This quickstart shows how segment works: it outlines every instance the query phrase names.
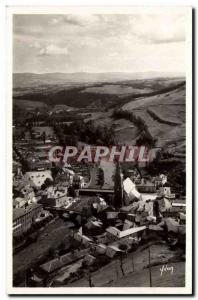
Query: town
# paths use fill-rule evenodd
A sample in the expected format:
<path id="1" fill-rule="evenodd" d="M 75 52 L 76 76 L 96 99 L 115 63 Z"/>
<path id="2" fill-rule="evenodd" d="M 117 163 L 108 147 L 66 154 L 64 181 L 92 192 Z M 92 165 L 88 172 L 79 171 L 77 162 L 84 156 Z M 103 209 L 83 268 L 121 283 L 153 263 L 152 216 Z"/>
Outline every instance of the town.
<path id="1" fill-rule="evenodd" d="M 108 286 L 125 286 L 126 282 L 130 279 L 130 286 L 157 286 L 161 265 L 179 264 L 185 261 L 185 242 L 186 202 L 185 193 L 181 186 L 174 185 L 174 179 L 170 172 L 159 171 L 156 167 L 156 160 L 140 166 L 137 161 L 121 162 L 115 159 L 111 161 L 101 160 L 90 164 L 84 161 L 77 161 L 73 155 L 67 159 L 49 160 L 49 151 L 60 144 L 60 139 L 53 126 L 33 124 L 26 124 L 25 129 L 17 125 L 13 127 L 14 142 L 13 147 L 13 285 L 19 287 L 40 287 L 85 286 L 91 287 Z M 141 274 L 143 282 L 137 279 L 139 270 L 145 270 Z M 82 148 L 82 144 L 78 143 L 77 147 Z"/>

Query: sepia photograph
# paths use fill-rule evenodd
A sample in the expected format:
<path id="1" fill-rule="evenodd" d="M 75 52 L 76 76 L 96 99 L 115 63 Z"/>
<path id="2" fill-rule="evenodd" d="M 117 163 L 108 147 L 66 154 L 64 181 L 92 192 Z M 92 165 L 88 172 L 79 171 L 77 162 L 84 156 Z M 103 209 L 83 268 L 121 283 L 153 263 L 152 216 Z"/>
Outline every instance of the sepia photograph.
<path id="1" fill-rule="evenodd" d="M 9 178 L 7 205 L 8 225 L 8 294 L 119 294 L 192 294 L 192 129 L 192 7 L 94 7 L 86 8 L 30 7 L 8 7 L 7 12 L 8 36 L 8 102 Z"/>

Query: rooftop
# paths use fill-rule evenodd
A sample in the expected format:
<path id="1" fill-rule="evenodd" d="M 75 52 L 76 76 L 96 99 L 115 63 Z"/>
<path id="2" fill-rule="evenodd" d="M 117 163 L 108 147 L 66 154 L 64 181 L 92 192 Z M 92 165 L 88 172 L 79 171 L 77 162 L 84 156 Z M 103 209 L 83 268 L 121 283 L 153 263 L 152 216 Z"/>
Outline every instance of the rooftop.
<path id="1" fill-rule="evenodd" d="M 29 205 L 25 208 L 17 208 L 13 209 L 13 221 L 17 219 L 31 211 L 38 207 L 39 207 L 43 206 L 40 204 L 34 203 Z"/>
<path id="2" fill-rule="evenodd" d="M 106 229 L 107 232 L 112 234 L 113 235 L 119 237 L 117 238 L 122 238 L 135 233 L 142 231 L 146 229 L 146 226 L 139 226 L 141 227 L 137 227 L 126 229 L 128 230 L 121 231 L 118 229 L 114 227 L 110 227 Z"/>
<path id="3" fill-rule="evenodd" d="M 40 269 L 48 273 L 54 272 L 53 271 L 57 270 L 65 265 L 69 264 L 83 257 L 87 254 L 88 254 L 88 249 L 83 249 L 85 250 L 78 251 L 74 251 L 74 253 L 71 253 L 71 252 L 54 259 L 51 260 L 41 265 L 40 264 Z"/>

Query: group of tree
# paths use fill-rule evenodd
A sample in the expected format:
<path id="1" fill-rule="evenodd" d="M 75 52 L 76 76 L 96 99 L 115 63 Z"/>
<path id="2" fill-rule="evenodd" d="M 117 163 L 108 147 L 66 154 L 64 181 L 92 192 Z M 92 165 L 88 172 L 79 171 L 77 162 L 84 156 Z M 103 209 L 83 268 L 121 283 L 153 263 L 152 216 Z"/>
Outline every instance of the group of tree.
<path id="1" fill-rule="evenodd" d="M 185 195 L 186 183 L 186 171 L 184 162 L 178 159 L 170 157 L 171 158 L 164 158 L 163 154 L 160 154 L 160 150 L 158 154 L 156 157 L 153 161 L 153 162 L 149 164 L 146 168 L 147 172 L 152 176 L 157 176 L 160 174 L 166 174 L 167 176 L 168 181 L 173 191 Z"/>
<path id="2" fill-rule="evenodd" d="M 68 145 L 77 146 L 78 141 L 85 142 L 86 144 L 97 145 L 113 145 L 115 142 L 115 133 L 113 127 L 103 126 L 98 125 L 100 126 L 95 125 L 93 121 L 84 122 L 83 120 L 79 120 L 79 121 L 68 124 L 60 125 L 62 126 L 56 125 L 54 126 L 54 130 L 59 140 L 60 145 Z"/>
<path id="3" fill-rule="evenodd" d="M 152 147 L 156 145 L 157 139 L 152 137 L 152 136 L 149 131 L 148 127 L 145 121 L 139 116 L 137 116 L 132 112 L 120 109 L 115 109 L 112 114 L 112 118 L 117 119 L 125 119 L 131 122 L 140 130 L 141 134 L 137 140 L 136 141 L 137 146 L 139 146 L 143 145 Z"/>
<path id="4" fill-rule="evenodd" d="M 49 178 L 46 178 L 43 184 L 41 185 L 41 189 L 44 190 L 49 187 L 53 185 L 53 181 Z"/>

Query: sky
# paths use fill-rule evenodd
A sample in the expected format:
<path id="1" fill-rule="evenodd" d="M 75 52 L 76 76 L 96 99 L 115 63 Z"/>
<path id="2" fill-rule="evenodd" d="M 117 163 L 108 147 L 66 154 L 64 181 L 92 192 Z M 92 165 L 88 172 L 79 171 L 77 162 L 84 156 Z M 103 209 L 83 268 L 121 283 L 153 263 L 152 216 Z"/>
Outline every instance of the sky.
<path id="1" fill-rule="evenodd" d="M 13 72 L 51 73 L 56 72 L 70 73 L 81 72 L 91 72 L 95 73 L 104 72 L 162 72 L 185 73 L 185 14 L 180 12 L 150 13 L 141 12 L 132 14 L 94 14 L 90 15 L 82 14 L 52 15 L 54 14 L 41 15 L 35 14 L 24 15 L 16 14 L 13 17 Z"/>

